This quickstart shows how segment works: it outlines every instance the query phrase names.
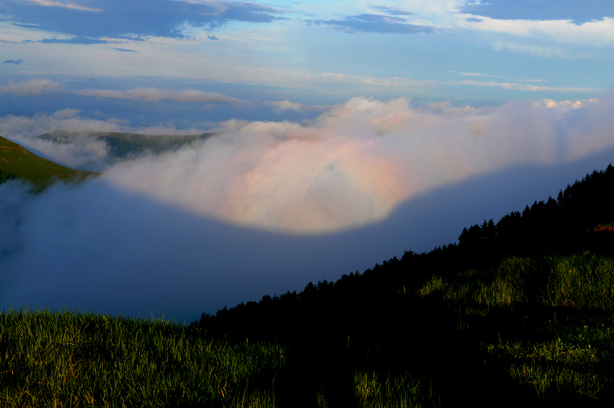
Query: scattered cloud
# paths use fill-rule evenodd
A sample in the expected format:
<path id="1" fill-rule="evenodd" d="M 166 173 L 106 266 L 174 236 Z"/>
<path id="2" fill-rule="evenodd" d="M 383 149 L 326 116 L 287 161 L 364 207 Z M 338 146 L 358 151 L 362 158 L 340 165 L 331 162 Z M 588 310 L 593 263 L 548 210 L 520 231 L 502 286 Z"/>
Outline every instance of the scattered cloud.
<path id="1" fill-rule="evenodd" d="M 540 91 L 545 91 L 561 93 L 568 92 L 585 92 L 594 93 L 603 91 L 602 89 L 591 87 L 553 87 L 514 82 L 486 81 L 469 80 L 453 81 L 417 80 L 399 77 L 385 78 L 381 78 L 366 76 L 358 76 L 329 73 L 324 73 L 317 76 L 313 76 L 311 80 L 318 80 L 324 82 L 328 81 L 340 84 L 353 84 L 379 88 L 393 88 L 397 90 L 402 89 L 409 91 L 422 91 L 438 87 L 459 86 L 495 87 L 509 90 L 533 92 Z M 523 82 L 534 82 L 532 81 L 521 81 Z"/>
<path id="2" fill-rule="evenodd" d="M 544 99 L 532 102 L 534 107 L 543 107 L 551 109 L 565 108 L 569 108 L 578 109 L 585 107 L 589 104 L 595 104 L 600 102 L 600 100 L 596 98 L 590 98 L 592 99 L 578 100 L 573 101 L 571 100 L 555 101 L 551 99 Z"/>
<path id="3" fill-rule="evenodd" d="M 595 0 L 584 0 L 580 2 L 575 0 L 544 0 L 537 2 L 530 0 L 490 0 L 484 1 L 463 2 L 458 9 L 463 13 L 487 17 L 499 20 L 569 20 L 575 24 L 579 24 L 602 19 L 606 17 L 614 17 L 614 5 L 611 1 Z"/>
<path id="4" fill-rule="evenodd" d="M 480 77 L 493 77 L 504 78 L 504 77 L 496 75 L 492 75 L 488 74 L 476 73 L 462 72 L 458 74 L 465 76 Z"/>
<path id="5" fill-rule="evenodd" d="M 219 38 L 214 35 L 211 35 L 207 34 L 207 38 L 210 40 L 217 41 Z"/>
<path id="6" fill-rule="evenodd" d="M 18 60 L 7 60 L 2 63 L 5 64 L 10 64 L 19 65 L 23 63 L 24 62 L 20 59 Z"/>
<path id="7" fill-rule="evenodd" d="M 82 45 L 101 44 L 108 44 L 110 41 L 92 38 L 81 36 L 77 36 L 67 39 L 58 39 L 56 38 L 39 40 L 38 42 L 46 44 L 78 44 Z"/>
<path id="8" fill-rule="evenodd" d="M 467 85 L 485 87 L 498 87 L 509 90 L 527 91 L 534 92 L 538 91 L 561 92 L 597 92 L 599 89 L 592 87 L 555 87 L 536 85 L 524 84 L 509 82 L 483 81 L 464 80 L 462 81 L 450 82 L 450 84 L 457 85 Z"/>
<path id="9" fill-rule="evenodd" d="M 89 89 L 73 91 L 78 95 L 114 99 L 123 99 L 142 102 L 157 102 L 161 100 L 171 100 L 182 103 L 217 103 L 246 104 L 247 102 L 239 99 L 226 96 L 218 93 L 189 89 L 180 91 L 155 88 L 135 88 L 137 89 L 123 90 Z"/>
<path id="10" fill-rule="evenodd" d="M 413 15 L 414 13 L 386 6 L 369 6 L 370 9 L 373 9 L 386 14 L 391 15 Z"/>
<path id="11" fill-rule="evenodd" d="M 15 95 L 23 95 L 28 96 L 35 95 L 39 95 L 43 93 L 57 90 L 61 88 L 61 84 L 55 81 L 43 79 L 36 79 L 25 82 L 17 83 L 10 81 L 4 86 L 0 86 L 0 93 L 9 93 Z"/>
<path id="12" fill-rule="evenodd" d="M 221 27 L 233 21 L 257 23 L 271 23 L 290 11 L 275 8 L 267 4 L 235 1 L 191 1 L 149 0 L 89 0 L 86 7 L 60 1 L 38 0 L 7 0 L 5 7 L 11 16 L 10 21 L 14 24 L 24 25 L 42 30 L 69 35 L 74 37 L 96 39 L 106 38 L 171 37 L 180 38 L 185 37 L 185 29 L 209 30 Z"/>
<path id="13" fill-rule="evenodd" d="M 547 80 L 541 79 L 536 79 L 522 78 L 518 78 L 517 81 L 524 82 L 547 82 Z"/>
<path id="14" fill-rule="evenodd" d="M 137 52 L 136 50 L 120 48 L 112 48 L 115 50 L 123 52 L 132 52 L 136 53 Z"/>
<path id="15" fill-rule="evenodd" d="M 349 32 L 354 32 L 359 31 L 364 32 L 387 33 L 404 34 L 427 33 L 438 31 L 438 29 L 430 26 L 406 23 L 406 19 L 399 17 L 386 16 L 375 14 L 359 14 L 361 15 L 349 16 L 342 20 L 312 20 L 317 24 L 322 24 L 334 29 Z"/>
<path id="16" fill-rule="evenodd" d="M 585 46 L 598 47 L 606 46 L 614 44 L 614 18 L 605 16 L 602 20 L 588 21 L 578 25 L 569 20 L 551 20 L 547 21 L 537 20 L 507 20 L 484 17 L 481 22 L 460 22 L 462 27 L 483 31 L 503 33 L 510 34 L 521 37 L 543 39 L 560 43 Z M 526 46 L 528 51 L 535 46 L 531 44 Z"/>
<path id="17" fill-rule="evenodd" d="M 319 111 L 321 112 L 331 108 L 331 106 L 327 105 L 307 105 L 300 103 L 292 102 L 286 100 L 282 101 L 276 101 L 266 102 L 265 104 L 273 107 L 276 113 L 282 113 L 288 111 L 302 112 L 309 111 Z"/>

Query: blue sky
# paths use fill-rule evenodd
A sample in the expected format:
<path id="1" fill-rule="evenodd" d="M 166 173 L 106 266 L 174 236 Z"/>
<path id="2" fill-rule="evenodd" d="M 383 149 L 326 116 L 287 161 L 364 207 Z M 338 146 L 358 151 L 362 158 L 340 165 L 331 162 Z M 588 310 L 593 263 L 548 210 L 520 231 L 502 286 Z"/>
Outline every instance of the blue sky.
<path id="1" fill-rule="evenodd" d="M 500 0 L 485 2 L 447 0 L 425 1 L 357 1 L 249 2 L 205 0 L 5 0 L 0 3 L 0 84 L 5 86 L 0 98 L 0 114 L 56 110 L 64 108 L 79 109 L 83 115 L 129 120 L 136 113 L 153 126 L 162 119 L 182 127 L 192 121 L 198 125 L 232 119 L 300 120 L 296 111 L 280 113 L 266 103 L 285 101 L 313 106 L 340 103 L 358 95 L 383 99 L 410 97 L 415 104 L 446 99 L 457 105 L 499 104 L 510 100 L 527 99 L 579 100 L 597 97 L 612 85 L 611 68 L 614 58 L 614 4 L 606 0 L 522 1 Z M 142 88 L 212 92 L 244 102 L 162 99 L 150 100 L 136 99 L 126 108 L 126 98 L 113 93 Z M 181 117 L 172 118 L 154 113 L 167 111 L 170 103 Z M 49 80 L 49 86 L 31 90 L 31 81 Z M 107 90 L 106 97 L 95 90 Z"/>

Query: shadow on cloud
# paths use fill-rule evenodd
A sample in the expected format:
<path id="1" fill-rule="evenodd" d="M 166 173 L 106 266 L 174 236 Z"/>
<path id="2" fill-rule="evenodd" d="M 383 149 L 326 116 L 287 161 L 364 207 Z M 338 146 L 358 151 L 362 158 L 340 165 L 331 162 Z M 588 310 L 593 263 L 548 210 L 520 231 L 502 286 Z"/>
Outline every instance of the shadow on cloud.
<path id="1" fill-rule="evenodd" d="M 37 196 L 30 195 L 16 182 L 0 184 L 1 227 L 4 232 L 0 238 L 1 301 L 3 307 L 53 307 L 147 317 L 151 315 L 190 321 L 197 319 L 201 312 L 213 312 L 222 307 L 303 288 L 308 281 L 333 280 L 346 273 L 371 267 L 376 263 L 403 254 L 405 250 L 423 251 L 455 241 L 462 228 L 492 216 L 495 220 L 513 210 L 519 210 L 536 200 L 543 200 L 593 169 L 604 169 L 614 158 L 614 149 L 608 150 L 573 162 L 555 166 L 517 166 L 434 190 L 402 204 L 385 221 L 337 233 L 313 236 L 287 235 L 234 226 L 131 192 L 120 189 L 103 180 L 94 180 L 79 186 L 58 185 Z"/>

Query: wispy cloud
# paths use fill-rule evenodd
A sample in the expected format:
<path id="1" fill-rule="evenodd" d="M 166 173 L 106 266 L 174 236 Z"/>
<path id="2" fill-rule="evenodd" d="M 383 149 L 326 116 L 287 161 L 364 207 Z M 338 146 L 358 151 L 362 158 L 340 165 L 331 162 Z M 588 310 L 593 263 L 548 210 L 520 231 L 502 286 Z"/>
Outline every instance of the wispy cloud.
<path id="1" fill-rule="evenodd" d="M 493 77 L 504 78 L 501 76 L 488 74 L 478 73 L 476 73 L 462 72 L 458 74 L 465 76 L 480 77 Z"/>
<path id="2" fill-rule="evenodd" d="M 501 20 L 566 20 L 571 21 L 575 24 L 580 24 L 596 20 L 600 20 L 605 17 L 614 17 L 614 5 L 611 1 L 595 0 L 584 0 L 580 2 L 573 0 L 543 0 L 538 2 L 531 0 L 489 0 L 487 1 L 473 1 L 462 2 L 459 6 L 459 10 L 464 13 L 488 17 Z"/>
<path id="3" fill-rule="evenodd" d="M 485 87 L 497 87 L 509 90 L 513 90 L 535 92 L 539 91 L 560 92 L 577 92 L 586 93 L 595 92 L 599 90 L 598 88 L 590 87 L 554 87 L 537 85 L 523 84 L 511 82 L 482 81 L 466 80 L 461 81 L 456 81 L 450 82 L 450 84 L 457 85 L 467 85 Z"/>
<path id="4" fill-rule="evenodd" d="M 26 1 L 47 7 L 59 7 L 74 10 L 93 12 L 101 12 L 102 9 L 91 8 L 80 6 L 75 4 L 56 1 L 44 0 L 24 0 Z"/>
<path id="5" fill-rule="evenodd" d="M 557 87 L 534 85 L 525 83 L 492 81 L 463 80 L 457 81 L 414 80 L 409 78 L 396 77 L 386 78 L 381 78 L 366 76 L 358 76 L 329 73 L 324 73 L 313 77 L 314 80 L 335 82 L 341 84 L 358 84 L 372 87 L 404 89 L 409 90 L 428 89 L 436 87 L 457 86 L 495 87 L 510 90 L 531 92 L 542 91 L 547 91 L 560 93 L 569 92 L 575 93 L 582 92 L 594 93 L 603 91 L 603 89 L 592 87 Z"/>
<path id="6" fill-rule="evenodd" d="M 61 88 L 61 84 L 55 81 L 43 79 L 35 79 L 26 82 L 16 83 L 10 80 L 6 86 L 0 86 L 0 93 L 9 93 L 15 95 L 39 95 L 46 92 L 57 90 Z"/>
<path id="7" fill-rule="evenodd" d="M 10 64 L 19 65 L 23 63 L 24 62 L 20 59 L 18 60 L 7 60 L 2 63 L 5 64 Z"/>
<path id="8" fill-rule="evenodd" d="M 82 45 L 101 44 L 108 44 L 110 41 L 87 37 L 83 36 L 76 36 L 68 39 L 58 39 L 56 38 L 39 40 L 38 42 L 46 44 L 78 44 Z"/>
<path id="9" fill-rule="evenodd" d="M 125 52 L 132 52 L 136 53 L 137 52 L 136 50 L 120 48 L 112 48 L 115 50 Z"/>
<path id="10" fill-rule="evenodd" d="M 521 37 L 546 39 L 559 43 L 595 47 L 599 47 L 614 44 L 614 18 L 605 16 L 602 20 L 588 21 L 578 25 L 567 19 L 543 21 L 539 20 L 507 20 L 485 17 L 479 22 L 461 22 L 461 26 L 477 30 L 510 34 Z M 525 46 L 527 51 L 538 46 L 530 44 Z M 540 52 L 547 54 L 544 50 Z"/>
<path id="11" fill-rule="evenodd" d="M 149 36 L 182 38 L 186 36 L 184 30 L 209 30 L 221 27 L 233 21 L 257 23 L 269 23 L 280 19 L 288 10 L 278 9 L 269 5 L 249 2 L 212 0 L 203 1 L 137 0 L 88 0 L 88 8 L 74 3 L 46 0 L 32 0 L 24 1 L 10 0 L 11 20 L 14 24 L 20 24 L 51 32 L 96 39 L 105 38 L 128 38 L 136 36 Z M 43 6 L 47 9 L 43 13 L 38 6 Z M 89 11 L 75 16 L 77 11 Z"/>
<path id="12" fill-rule="evenodd" d="M 373 9 L 388 15 L 413 15 L 414 13 L 407 11 L 402 10 L 386 6 L 380 6 L 382 5 L 378 6 L 369 6 L 370 9 Z"/>
<path id="13" fill-rule="evenodd" d="M 178 91 L 179 90 L 168 90 L 156 88 L 135 88 L 137 89 L 123 90 L 89 89 L 73 91 L 78 95 L 114 99 L 123 99 L 142 102 L 156 102 L 162 100 L 170 100 L 182 103 L 217 103 L 240 104 L 248 103 L 239 99 L 230 97 L 217 93 L 190 89 Z"/>
<path id="14" fill-rule="evenodd" d="M 376 14 L 361 14 L 359 15 L 349 16 L 342 20 L 308 20 L 316 24 L 321 24 L 334 29 L 349 32 L 361 31 L 361 32 L 384 33 L 404 34 L 427 33 L 438 31 L 438 29 L 430 26 L 406 23 L 406 19 L 399 17 L 387 16 Z"/>

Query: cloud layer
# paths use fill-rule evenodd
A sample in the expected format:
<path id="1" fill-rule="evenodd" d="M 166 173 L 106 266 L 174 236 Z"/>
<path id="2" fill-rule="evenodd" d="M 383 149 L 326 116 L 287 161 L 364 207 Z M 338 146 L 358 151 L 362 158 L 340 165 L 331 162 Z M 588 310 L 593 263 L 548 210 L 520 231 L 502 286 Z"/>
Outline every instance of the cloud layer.
<path id="1" fill-rule="evenodd" d="M 39 95 L 46 92 L 57 90 L 61 88 L 61 84 L 55 81 L 43 79 L 34 79 L 26 82 L 16 83 L 10 80 L 6 86 L 0 86 L 0 93 L 9 93 L 15 95 Z"/>
<path id="2" fill-rule="evenodd" d="M 103 98 L 119 99 L 123 99 L 142 102 L 157 102 L 164 99 L 184 103 L 206 103 L 210 102 L 219 103 L 244 104 L 247 102 L 241 100 L 223 95 L 218 93 L 207 92 L 191 89 L 178 91 L 155 88 L 136 88 L 138 89 L 122 90 L 88 89 L 75 91 L 75 93 L 84 96 L 91 96 Z"/>
<path id="3" fill-rule="evenodd" d="M 608 113 L 612 108 L 612 97 L 603 100 L 556 102 L 547 100 L 534 103 L 509 103 L 499 108 L 454 108 L 444 103 L 420 109 L 412 108 L 404 98 L 384 102 L 365 98 L 355 98 L 342 105 L 333 107 L 313 121 L 302 124 L 287 122 L 244 122 L 231 120 L 215 131 L 218 135 L 199 144 L 160 156 L 144 158 L 112 166 L 103 176 L 106 181 L 124 190 L 134 192 L 231 224 L 291 234 L 321 234 L 358 227 L 383 220 L 404 202 L 439 188 L 516 165 L 555 165 L 569 162 L 613 146 L 614 142 L 606 130 L 614 124 Z M 38 132 L 45 128 L 74 130 L 80 126 L 84 129 L 120 130 L 122 125 L 81 120 L 75 111 L 61 111 L 50 117 L 41 117 L 37 120 L 13 118 L 0 124 L 0 131 L 4 128 L 20 140 L 29 141 L 24 135 L 39 123 Z M 35 147 L 70 165 L 104 162 L 106 151 L 101 142 L 85 138 L 80 143 L 66 144 L 57 149 L 52 142 L 33 139 Z M 279 108 L 301 108 L 284 100 Z M 600 116 L 592 125 L 586 117 Z"/>
<path id="4" fill-rule="evenodd" d="M 200 313 L 262 296 L 301 288 L 308 280 L 333 279 L 356 269 L 362 270 L 408 249 L 423 250 L 454 241 L 462 227 L 518 209 L 537 199 L 544 199 L 592 169 L 605 167 L 613 158 L 614 99 L 610 97 L 579 103 L 510 103 L 497 108 L 455 108 L 445 103 L 413 109 L 405 98 L 386 102 L 357 97 L 324 113 L 313 122 L 300 125 L 287 122 L 226 122 L 217 137 L 163 156 L 143 158 L 112 166 L 101 178 L 73 187 L 59 185 L 37 196 L 28 195 L 16 182 L 0 185 L 0 227 L 10 233 L 0 235 L 0 272 L 2 306 L 54 306 L 146 316 L 153 312 L 193 320 Z M 76 111 L 65 111 L 23 120 L 20 128 L 11 116 L 0 123 L 2 135 L 21 129 L 22 136 L 50 126 L 102 127 L 102 123 L 81 119 Z M 107 124 L 107 129 L 120 129 L 122 124 Z"/>

